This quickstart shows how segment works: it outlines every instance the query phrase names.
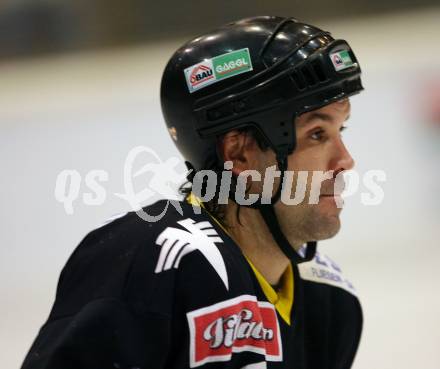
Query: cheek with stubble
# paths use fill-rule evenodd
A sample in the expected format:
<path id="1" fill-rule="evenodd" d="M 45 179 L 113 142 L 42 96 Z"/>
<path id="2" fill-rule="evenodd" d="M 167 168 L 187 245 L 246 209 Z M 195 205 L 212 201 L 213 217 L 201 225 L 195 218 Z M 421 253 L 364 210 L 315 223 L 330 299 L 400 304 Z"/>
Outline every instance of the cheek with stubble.
<path id="1" fill-rule="evenodd" d="M 342 209 L 343 200 L 335 190 L 335 183 L 333 178 L 319 179 L 319 175 L 313 181 L 314 171 L 320 172 L 324 172 L 329 169 L 320 169 L 316 168 L 328 168 L 319 159 L 311 155 L 313 160 L 309 161 L 298 161 L 298 156 L 293 160 L 289 161 L 289 170 L 294 170 L 294 174 L 292 179 L 287 187 L 283 188 L 283 192 L 290 189 L 289 197 L 298 199 L 300 203 L 297 205 L 280 204 L 279 209 L 281 217 L 280 222 L 285 233 L 294 239 L 301 239 L 307 241 L 328 239 L 337 234 L 341 226 L 339 215 Z M 303 169 L 301 176 L 299 168 L 308 168 L 308 170 Z"/>

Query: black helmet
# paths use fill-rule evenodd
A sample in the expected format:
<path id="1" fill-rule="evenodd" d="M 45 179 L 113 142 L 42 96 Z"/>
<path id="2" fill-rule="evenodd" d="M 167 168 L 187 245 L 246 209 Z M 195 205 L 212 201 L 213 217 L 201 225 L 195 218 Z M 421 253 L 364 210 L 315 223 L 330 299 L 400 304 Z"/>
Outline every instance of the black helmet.
<path id="1" fill-rule="evenodd" d="M 363 89 L 360 78 L 360 68 L 355 55 L 346 41 L 333 39 L 329 33 L 310 25 L 299 22 L 295 19 L 273 16 L 259 16 L 236 21 L 197 37 L 180 47 L 170 59 L 164 71 L 161 86 L 161 99 L 162 111 L 169 131 L 182 155 L 197 170 L 204 169 L 216 159 L 216 137 L 233 129 L 249 126 L 255 127 L 281 160 L 294 150 L 296 141 L 293 122 L 295 117 L 302 113 L 319 108 L 332 102 L 359 92 Z"/>
<path id="2" fill-rule="evenodd" d="M 360 92 L 363 88 L 360 79 L 360 68 L 355 55 L 346 41 L 333 39 L 329 33 L 310 25 L 299 22 L 295 19 L 273 16 L 258 16 L 237 21 L 195 38 L 185 44 L 174 53 L 164 70 L 161 86 L 161 102 L 163 114 L 170 133 L 180 151 L 186 160 L 188 167 L 197 170 L 213 168 L 218 161 L 215 138 L 231 130 L 253 126 L 275 152 L 282 180 L 287 166 L 287 156 L 295 150 L 296 140 L 294 120 L 298 115 Z M 309 242 L 305 258 L 299 256 L 282 233 L 272 204 L 279 199 L 281 189 L 280 185 L 270 204 L 259 203 L 253 206 L 259 209 L 275 240 L 286 256 L 294 262 L 312 259 L 316 249 L 316 242 Z"/>

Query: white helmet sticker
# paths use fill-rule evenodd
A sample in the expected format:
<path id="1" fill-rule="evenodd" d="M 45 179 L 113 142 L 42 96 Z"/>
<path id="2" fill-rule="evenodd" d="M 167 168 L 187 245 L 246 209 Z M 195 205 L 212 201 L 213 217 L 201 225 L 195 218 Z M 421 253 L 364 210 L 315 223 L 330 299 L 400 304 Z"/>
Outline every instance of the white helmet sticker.
<path id="1" fill-rule="evenodd" d="M 354 64 L 349 54 L 348 50 L 341 50 L 330 54 L 330 58 L 334 67 L 336 71 L 339 71 L 350 67 L 354 65 Z"/>
<path id="2" fill-rule="evenodd" d="M 248 47 L 243 49 L 237 50 L 214 57 L 210 59 L 207 59 L 189 67 L 184 70 L 185 77 L 190 94 L 191 93 L 218 81 L 231 77 L 235 75 L 250 71 L 253 69 Z"/>

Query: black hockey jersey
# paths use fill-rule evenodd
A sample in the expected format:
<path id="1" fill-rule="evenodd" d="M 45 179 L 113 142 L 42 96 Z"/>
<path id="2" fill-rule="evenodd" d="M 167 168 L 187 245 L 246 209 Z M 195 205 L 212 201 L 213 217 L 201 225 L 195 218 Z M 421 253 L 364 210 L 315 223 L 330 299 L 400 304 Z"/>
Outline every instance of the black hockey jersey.
<path id="1" fill-rule="evenodd" d="M 73 253 L 60 275 L 55 302 L 48 319 L 41 329 L 23 364 L 22 369 L 178 369 L 189 368 L 212 369 L 311 369 L 350 369 L 358 346 L 362 325 L 362 311 L 352 286 L 342 275 L 338 266 L 325 256 L 317 254 L 313 260 L 288 267 L 277 292 L 263 277 L 219 224 L 203 208 L 187 202 L 177 202 L 169 206 L 164 216 L 155 223 L 143 221 L 136 213 L 130 213 L 88 234 Z M 159 215 L 165 208 L 168 200 L 162 200 L 144 209 L 145 213 Z"/>

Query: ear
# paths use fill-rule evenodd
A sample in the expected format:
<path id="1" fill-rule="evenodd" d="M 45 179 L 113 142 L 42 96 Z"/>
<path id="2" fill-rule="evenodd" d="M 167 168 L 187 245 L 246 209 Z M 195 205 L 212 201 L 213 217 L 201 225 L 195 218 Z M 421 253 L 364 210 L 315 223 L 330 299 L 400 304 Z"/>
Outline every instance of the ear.
<path id="1" fill-rule="evenodd" d="M 254 138 L 245 132 L 241 132 L 236 129 L 225 134 L 218 142 L 218 151 L 224 161 L 231 161 L 233 164 L 232 173 L 237 176 L 244 170 L 255 169 L 253 164 L 258 156 L 257 149 L 258 151 L 258 146 Z"/>

